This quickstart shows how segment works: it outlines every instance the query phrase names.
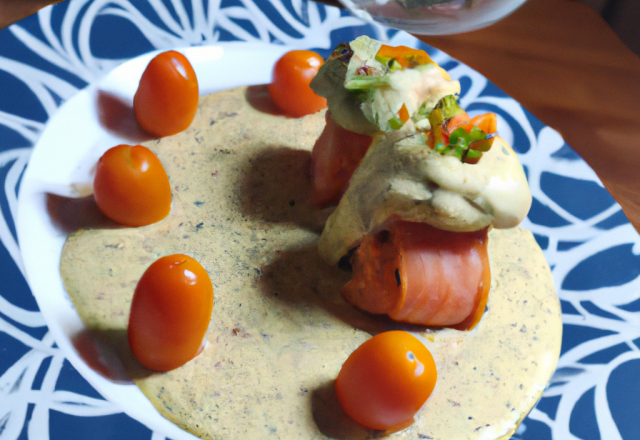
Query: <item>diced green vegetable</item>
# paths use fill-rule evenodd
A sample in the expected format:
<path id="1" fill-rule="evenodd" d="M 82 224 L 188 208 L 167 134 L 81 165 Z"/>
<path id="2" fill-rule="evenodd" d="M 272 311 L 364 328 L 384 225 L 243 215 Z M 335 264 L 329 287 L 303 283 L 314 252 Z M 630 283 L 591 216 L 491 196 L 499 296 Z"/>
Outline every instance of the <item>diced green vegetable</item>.
<path id="1" fill-rule="evenodd" d="M 375 59 L 375 60 L 387 67 L 389 71 L 393 72 L 397 70 L 403 70 L 403 68 L 401 64 L 394 58 L 390 58 L 381 56 L 376 54 Z"/>
<path id="2" fill-rule="evenodd" d="M 390 82 L 389 76 L 386 75 L 382 76 L 357 76 L 348 81 L 344 85 L 345 89 L 350 90 L 356 90 L 371 89 L 369 88 L 388 86 Z"/>
<path id="3" fill-rule="evenodd" d="M 431 126 L 435 127 L 439 125 L 443 125 L 445 121 L 455 116 L 464 112 L 458 105 L 454 95 L 447 95 L 439 100 L 435 107 L 431 111 L 428 116 Z"/>
<path id="4" fill-rule="evenodd" d="M 462 160 L 464 154 L 466 150 L 465 148 L 461 146 L 453 145 L 449 144 L 449 145 L 445 147 L 442 151 L 443 156 L 444 155 L 450 155 L 454 156 L 460 160 Z"/>
<path id="5" fill-rule="evenodd" d="M 483 156 L 481 155 L 484 154 L 480 151 L 468 149 L 466 153 L 465 158 L 472 159 L 478 159 Z"/>
<path id="6" fill-rule="evenodd" d="M 485 133 L 476 126 L 475 125 L 468 134 L 465 129 L 461 127 L 456 129 L 450 136 L 449 140 L 451 144 L 459 145 L 469 149 L 470 144 L 474 142 L 486 139 L 487 134 Z"/>
<path id="7" fill-rule="evenodd" d="M 388 65 L 389 68 L 391 72 L 393 72 L 399 70 L 403 70 L 403 67 L 394 57 Z"/>
<path id="8" fill-rule="evenodd" d="M 453 95 L 447 95 L 439 100 L 435 107 L 441 110 L 443 119 L 447 120 L 457 115 L 464 113 L 464 110 L 458 105 L 456 97 Z"/>
<path id="9" fill-rule="evenodd" d="M 476 164 L 482 156 L 482 152 L 486 152 L 490 149 L 493 142 L 493 138 L 488 138 L 488 134 L 481 130 L 478 126 L 474 126 L 468 133 L 463 127 L 459 127 L 450 134 L 448 144 L 445 143 L 444 136 L 442 132 L 448 120 L 455 116 L 464 112 L 458 105 L 455 96 L 449 95 L 439 100 L 435 107 L 428 114 L 428 119 L 432 127 L 431 136 L 433 136 L 434 146 L 434 151 L 446 155 L 451 155 L 466 163 Z M 424 115 L 427 111 L 426 106 L 422 105 L 418 111 L 418 115 Z"/>
<path id="10" fill-rule="evenodd" d="M 388 120 L 388 124 L 391 129 L 394 130 L 400 129 L 404 124 L 402 120 L 398 117 L 397 116 Z"/>
<path id="11" fill-rule="evenodd" d="M 427 104 L 425 101 L 419 108 L 417 112 L 417 114 L 421 116 L 428 117 L 432 109 L 431 108 L 427 108 Z"/>
<path id="12" fill-rule="evenodd" d="M 388 64 L 393 58 L 384 57 L 379 55 L 375 55 L 375 60 L 385 65 L 389 65 Z"/>
<path id="13" fill-rule="evenodd" d="M 465 153 L 462 160 L 464 163 L 472 164 L 474 164 L 478 163 L 481 158 L 483 153 L 479 151 L 470 149 L 465 152 Z"/>
<path id="14" fill-rule="evenodd" d="M 474 142 L 480 140 L 485 139 L 487 138 L 487 134 L 478 127 L 476 126 L 475 125 L 467 135 L 467 139 L 468 143 Z"/>
<path id="15" fill-rule="evenodd" d="M 484 152 L 489 151 L 493 143 L 494 139 L 495 138 L 486 138 L 488 139 L 484 139 L 474 142 L 470 143 L 469 147 L 470 149 Z"/>

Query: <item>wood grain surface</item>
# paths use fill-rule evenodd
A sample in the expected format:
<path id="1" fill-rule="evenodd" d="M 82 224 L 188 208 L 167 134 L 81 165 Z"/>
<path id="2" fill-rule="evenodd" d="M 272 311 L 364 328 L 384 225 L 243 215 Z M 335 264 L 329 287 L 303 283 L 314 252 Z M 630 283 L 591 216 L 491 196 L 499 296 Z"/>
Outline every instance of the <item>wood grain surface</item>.
<path id="1" fill-rule="evenodd" d="M 0 0 L 0 29 L 4 28 L 15 22 L 36 12 L 40 9 L 51 4 L 57 3 L 64 0 Z"/>

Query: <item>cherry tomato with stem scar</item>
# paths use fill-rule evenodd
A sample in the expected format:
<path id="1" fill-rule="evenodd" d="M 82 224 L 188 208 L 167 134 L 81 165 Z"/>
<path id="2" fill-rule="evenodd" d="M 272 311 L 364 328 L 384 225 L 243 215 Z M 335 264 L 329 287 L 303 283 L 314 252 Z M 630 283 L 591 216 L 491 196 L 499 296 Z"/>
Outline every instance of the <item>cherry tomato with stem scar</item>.
<path id="1" fill-rule="evenodd" d="M 312 80 L 324 62 L 321 56 L 312 51 L 304 50 L 293 50 L 282 56 L 276 63 L 274 67 L 272 81 L 268 87 L 272 100 L 287 116 L 300 117 L 316 112 L 327 107 L 327 100 L 313 92 L 310 86 Z"/>
<path id="2" fill-rule="evenodd" d="M 196 75 L 191 65 L 185 56 L 175 51 L 169 51 L 160 54 L 153 58 L 143 73 L 137 90 L 134 96 L 134 111 L 137 121 L 144 130 L 151 134 L 161 137 L 176 134 L 188 128 L 194 118 L 198 104 L 199 90 Z"/>
<path id="3" fill-rule="evenodd" d="M 160 221 L 169 214 L 171 202 L 171 190 L 169 180 L 162 164 L 155 154 L 146 147 L 140 146 L 119 145 L 106 151 L 98 162 L 93 186 L 95 200 L 100 210 L 109 218 L 124 225 L 135 227 L 147 225 Z"/>
<path id="4" fill-rule="evenodd" d="M 436 366 L 431 353 L 415 336 L 403 331 L 391 331 L 378 334 L 364 343 L 352 353 L 343 365 L 335 383 L 336 392 L 342 407 L 351 418 L 362 425 L 371 429 L 396 431 L 408 427 L 414 420 L 415 413 L 421 408 L 433 391 L 437 378 Z"/>
<path id="5" fill-rule="evenodd" d="M 128 340 L 133 354 L 143 366 L 156 371 L 167 371 L 180 367 L 192 359 L 199 353 L 210 322 L 213 306 L 214 294 L 212 284 L 207 272 L 198 261 L 184 254 L 175 254 L 159 258 L 144 272 L 136 287 L 131 306 L 128 329 Z"/>

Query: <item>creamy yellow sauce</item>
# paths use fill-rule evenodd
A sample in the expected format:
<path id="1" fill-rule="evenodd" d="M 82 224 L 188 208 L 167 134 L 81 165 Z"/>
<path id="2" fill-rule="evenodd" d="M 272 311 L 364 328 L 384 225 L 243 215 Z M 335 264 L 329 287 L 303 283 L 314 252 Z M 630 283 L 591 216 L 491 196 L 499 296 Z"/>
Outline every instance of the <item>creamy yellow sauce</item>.
<path id="1" fill-rule="evenodd" d="M 338 291 L 350 275 L 322 262 L 315 245 L 326 216 L 309 203 L 310 188 L 308 177 L 310 150 L 325 124 L 322 113 L 296 120 L 267 115 L 248 106 L 243 88 L 203 97 L 196 119 L 185 133 L 149 143 L 167 169 L 174 192 L 170 217 L 148 228 L 80 231 L 67 239 L 61 259 L 61 272 L 67 291 L 86 326 L 116 349 L 128 373 L 157 409 L 177 425 L 205 439 L 313 439 L 336 438 L 365 439 L 380 435 L 356 425 L 341 411 L 332 386 L 342 364 L 353 350 L 370 337 L 369 332 L 396 328 L 400 325 L 357 311 L 341 298 Z M 549 269 L 531 233 L 517 229 L 491 230 L 489 246 L 492 279 L 487 313 L 472 332 L 413 328 L 435 357 L 439 378 L 434 392 L 408 429 L 389 435 L 390 439 L 470 440 L 507 438 L 535 403 L 552 374 L 560 351 L 561 329 L 560 310 Z M 207 348 L 193 360 L 172 372 L 160 374 L 143 369 L 132 357 L 125 339 L 130 303 L 138 279 L 155 258 L 175 252 L 189 253 L 205 266 L 214 284 L 215 304 Z"/>
<path id="2" fill-rule="evenodd" d="M 490 226 L 501 229 L 515 227 L 524 219 L 531 205 L 532 197 L 523 169 L 514 151 L 498 135 L 489 151 L 484 153 L 478 164 L 467 164 L 454 157 L 435 152 L 425 145 L 425 136 L 413 133 L 414 127 L 409 122 L 403 129 L 384 135 L 377 136 L 360 166 L 353 175 L 348 188 L 337 208 L 328 220 L 319 242 L 320 255 L 330 264 L 335 264 L 367 235 L 379 230 L 393 214 L 406 220 L 427 223 L 438 228 L 454 231 L 474 231 Z"/>
<path id="3" fill-rule="evenodd" d="M 416 114 L 419 108 L 426 102 L 426 108 L 433 108 L 442 97 L 449 95 L 458 95 L 460 91 L 460 85 L 458 81 L 452 81 L 443 77 L 441 69 L 435 66 L 431 68 L 421 71 L 414 69 L 399 70 L 391 73 L 389 87 L 377 88 L 373 91 L 369 102 L 363 104 L 362 109 L 368 119 L 380 121 L 382 130 L 388 129 L 386 121 L 396 116 L 403 104 L 410 115 Z"/>

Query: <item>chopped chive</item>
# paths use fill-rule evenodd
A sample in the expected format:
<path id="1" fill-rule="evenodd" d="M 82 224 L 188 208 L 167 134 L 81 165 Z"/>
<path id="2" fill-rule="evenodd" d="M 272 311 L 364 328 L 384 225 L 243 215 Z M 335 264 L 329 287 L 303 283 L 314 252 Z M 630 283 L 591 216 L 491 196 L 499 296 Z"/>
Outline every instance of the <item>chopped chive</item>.
<path id="1" fill-rule="evenodd" d="M 472 150 L 470 149 L 466 151 L 465 159 L 477 159 L 481 158 L 483 154 L 482 152 L 477 150 Z"/>
<path id="2" fill-rule="evenodd" d="M 477 164 L 480 159 L 481 158 L 483 153 L 480 151 L 474 150 L 468 149 L 470 150 L 467 150 L 463 160 L 464 163 L 473 164 Z"/>
<path id="3" fill-rule="evenodd" d="M 385 86 L 389 85 L 390 81 L 388 74 L 381 76 L 358 76 L 346 82 L 344 86 L 347 90 L 359 90 Z"/>
<path id="4" fill-rule="evenodd" d="M 387 65 L 392 60 L 392 58 L 386 57 L 384 57 L 380 55 L 376 55 L 374 59 L 382 64 Z"/>

